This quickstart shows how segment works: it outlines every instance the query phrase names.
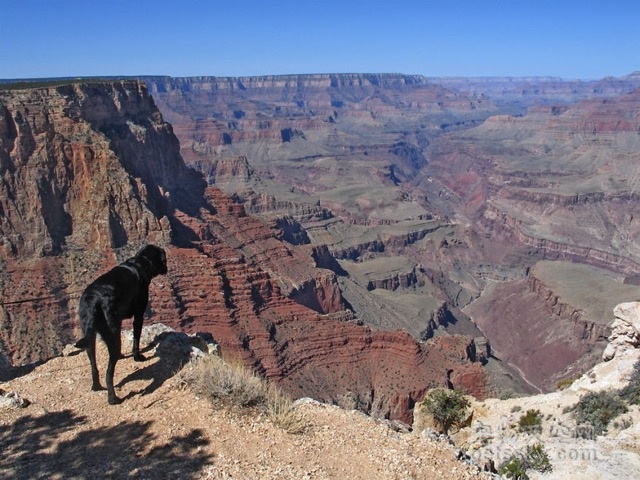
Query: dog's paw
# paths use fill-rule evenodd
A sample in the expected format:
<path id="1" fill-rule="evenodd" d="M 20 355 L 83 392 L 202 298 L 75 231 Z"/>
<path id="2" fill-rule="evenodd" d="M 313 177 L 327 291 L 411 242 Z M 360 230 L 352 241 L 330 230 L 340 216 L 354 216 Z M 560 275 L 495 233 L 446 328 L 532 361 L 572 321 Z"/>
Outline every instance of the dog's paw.
<path id="1" fill-rule="evenodd" d="M 140 353 L 133 354 L 134 361 L 141 362 L 146 361 L 147 359 L 145 356 Z"/>
<path id="2" fill-rule="evenodd" d="M 105 386 L 104 388 L 101 384 L 93 384 L 91 388 L 92 391 L 101 391 L 105 390 Z"/>
<path id="3" fill-rule="evenodd" d="M 117 405 L 122 403 L 122 399 L 121 399 L 117 397 L 109 397 L 108 399 L 108 403 L 111 405 Z"/>

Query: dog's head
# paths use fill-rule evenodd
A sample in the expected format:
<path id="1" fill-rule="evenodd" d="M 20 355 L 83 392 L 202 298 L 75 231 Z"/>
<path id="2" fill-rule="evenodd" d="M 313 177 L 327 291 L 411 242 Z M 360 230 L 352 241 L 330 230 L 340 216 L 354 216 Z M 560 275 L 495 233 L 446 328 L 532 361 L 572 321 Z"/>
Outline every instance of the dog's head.
<path id="1" fill-rule="evenodd" d="M 144 262 L 145 265 L 148 265 L 148 272 L 152 277 L 167 273 L 166 255 L 163 248 L 150 244 L 140 249 L 136 255 L 136 258 L 140 261 Z"/>

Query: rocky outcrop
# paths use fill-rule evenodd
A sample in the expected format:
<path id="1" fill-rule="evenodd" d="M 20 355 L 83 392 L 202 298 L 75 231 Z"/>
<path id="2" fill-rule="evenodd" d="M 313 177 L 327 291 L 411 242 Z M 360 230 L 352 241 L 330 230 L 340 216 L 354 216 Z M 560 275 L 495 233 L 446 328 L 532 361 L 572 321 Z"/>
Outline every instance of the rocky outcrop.
<path id="1" fill-rule="evenodd" d="M 640 346 L 640 302 L 629 302 L 617 305 L 613 312 L 615 318 L 610 327 L 611 331 L 609 338 L 609 342 L 601 358 L 605 361 L 609 361 L 617 355 L 622 355 L 625 351 L 634 349 Z"/>
<path id="2" fill-rule="evenodd" d="M 326 231 L 330 229 L 330 238 L 334 243 L 328 245 L 332 255 L 338 260 L 358 260 L 368 254 L 385 252 L 393 255 L 402 252 L 408 246 L 417 242 L 446 225 L 446 222 L 438 219 L 413 219 L 402 222 L 398 221 L 385 224 L 378 228 L 361 229 L 363 235 L 359 236 L 352 235 L 355 229 L 337 220 L 326 222 L 320 222 L 307 225 L 307 231 L 312 239 L 326 237 Z"/>
<path id="3" fill-rule="evenodd" d="M 640 457 L 638 447 L 640 443 L 639 414 L 637 406 L 629 405 L 629 410 L 609 423 L 605 430 L 596 434 L 594 426 L 587 423 L 578 424 L 573 413 L 574 408 L 585 395 L 603 392 L 618 393 L 632 381 L 637 389 L 640 349 L 628 344 L 610 360 L 599 363 L 576 379 L 566 388 L 549 393 L 502 400 L 493 398 L 480 402 L 470 399 L 469 420 L 458 429 L 451 431 L 448 439 L 479 465 L 498 467 L 513 455 L 524 456 L 527 447 L 536 444 L 542 445 L 552 468 L 543 478 L 564 479 L 575 478 L 578 470 L 581 477 L 611 480 L 633 477 L 640 466 Z M 615 307 L 614 322 L 623 321 L 629 326 L 638 320 L 639 302 L 626 302 Z M 414 410 L 414 428 L 419 431 L 435 427 L 423 405 Z M 521 419 L 530 411 L 537 412 L 538 424 L 536 429 L 522 428 Z M 593 415 L 601 413 L 591 406 Z M 618 337 L 613 337 L 613 342 L 618 343 Z M 601 411 L 605 410 L 608 406 L 601 406 Z"/>
<path id="4" fill-rule="evenodd" d="M 373 279 L 368 282 L 367 287 L 368 290 L 381 289 L 393 291 L 399 288 L 409 288 L 419 283 L 419 279 L 414 266 L 410 271 L 397 273 L 389 277 Z"/>
<path id="5" fill-rule="evenodd" d="M 177 143 L 170 126 L 162 118 L 143 84 L 132 80 L 107 83 L 77 83 L 19 90 L 0 91 L 0 132 L 0 167 L 2 174 L 0 197 L 0 243 L 2 247 L 2 290 L 3 304 L 0 334 L 7 354 L 16 365 L 51 357 L 71 340 L 75 305 L 81 289 L 96 274 L 130 253 L 141 242 L 167 243 L 188 241 L 188 234 L 171 220 L 173 209 L 198 210 L 205 184 L 180 158 Z"/>
<path id="6" fill-rule="evenodd" d="M 570 305 L 561 299 L 559 295 L 555 292 L 538 277 L 537 278 L 535 271 L 527 277 L 527 288 L 543 301 L 552 315 L 564 321 L 570 321 L 573 325 L 573 329 L 577 336 L 587 343 L 595 343 L 604 339 L 609 331 L 607 325 L 599 320 L 589 319 L 585 311 L 574 305 Z"/>

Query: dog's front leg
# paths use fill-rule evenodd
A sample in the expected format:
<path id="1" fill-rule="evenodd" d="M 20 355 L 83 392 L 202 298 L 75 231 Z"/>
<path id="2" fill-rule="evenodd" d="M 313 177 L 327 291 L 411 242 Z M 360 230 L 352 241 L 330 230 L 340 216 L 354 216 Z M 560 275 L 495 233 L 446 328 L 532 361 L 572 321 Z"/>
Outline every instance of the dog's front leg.
<path id="1" fill-rule="evenodd" d="M 133 343 L 132 354 L 135 361 L 145 361 L 146 359 L 140 352 L 140 340 L 144 317 L 143 316 L 143 312 L 134 314 L 133 329 L 133 335 L 134 333 Z"/>

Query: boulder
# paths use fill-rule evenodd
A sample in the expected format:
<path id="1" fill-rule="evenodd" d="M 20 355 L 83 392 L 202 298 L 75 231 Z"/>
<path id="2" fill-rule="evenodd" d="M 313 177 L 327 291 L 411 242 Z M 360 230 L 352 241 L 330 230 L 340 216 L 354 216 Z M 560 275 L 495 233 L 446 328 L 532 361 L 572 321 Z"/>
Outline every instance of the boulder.
<path id="1" fill-rule="evenodd" d="M 603 353 L 602 360 L 608 361 L 627 350 L 640 347 L 640 302 L 627 302 L 617 305 L 613 310 L 615 318 L 611 325 L 611 333 L 609 337 L 609 342 Z"/>
<path id="2" fill-rule="evenodd" d="M 636 330 L 640 331 L 640 302 L 626 302 L 617 305 L 614 309 L 614 318 L 622 320 L 634 326 Z"/>
<path id="3" fill-rule="evenodd" d="M 148 325 L 143 327 L 141 334 L 141 349 L 146 345 L 155 346 L 155 355 L 168 359 L 173 363 L 182 364 L 193 358 L 209 355 L 220 355 L 219 346 L 210 333 L 206 332 L 199 332 L 189 335 L 185 333 L 178 332 L 162 323 Z M 129 350 L 133 341 L 133 330 L 126 330 L 122 332 L 123 346 L 123 352 Z"/>
<path id="4" fill-rule="evenodd" d="M 25 408 L 30 405 L 29 400 L 25 399 L 15 392 L 6 392 L 0 389 L 0 408 Z"/>

